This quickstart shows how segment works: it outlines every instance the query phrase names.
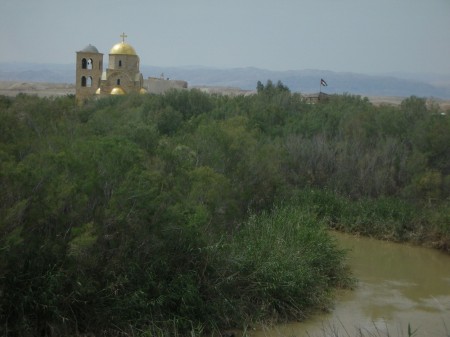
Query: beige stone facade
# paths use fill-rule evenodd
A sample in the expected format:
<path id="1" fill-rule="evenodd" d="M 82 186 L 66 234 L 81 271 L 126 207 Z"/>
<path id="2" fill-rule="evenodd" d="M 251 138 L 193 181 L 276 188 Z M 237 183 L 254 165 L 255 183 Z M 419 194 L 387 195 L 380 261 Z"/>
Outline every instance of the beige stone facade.
<path id="1" fill-rule="evenodd" d="M 147 86 L 147 90 L 149 93 L 162 94 L 170 90 L 177 89 L 187 89 L 189 84 L 185 81 L 181 80 L 172 80 L 161 78 L 149 77 L 146 84 Z"/>
<path id="2" fill-rule="evenodd" d="M 176 89 L 183 89 L 187 88 L 187 82 L 167 79 L 150 77 L 145 83 L 139 68 L 140 66 L 140 60 L 134 48 L 129 44 L 125 42 L 126 34 L 121 34 L 122 41 L 114 45 L 109 52 L 108 67 L 103 71 L 103 54 L 98 52 L 96 47 L 89 45 L 77 53 L 76 66 L 76 97 L 78 101 L 82 102 L 94 96 L 119 95 L 135 92 L 140 94 L 149 93 L 161 94 L 169 90 Z"/>
<path id="3" fill-rule="evenodd" d="M 139 58 L 137 55 L 117 54 L 109 54 L 109 67 L 103 72 L 100 83 L 100 90 L 97 94 L 104 95 L 111 94 L 112 90 L 117 87 L 122 89 L 126 93 L 137 92 L 139 93 L 143 87 L 143 77 L 139 70 Z"/>
<path id="4" fill-rule="evenodd" d="M 125 42 L 126 34 L 121 34 L 122 41 L 113 46 L 109 53 L 108 68 L 103 71 L 103 54 L 98 52 L 97 48 L 91 45 L 77 52 L 76 71 L 76 97 L 80 102 L 96 95 L 101 96 L 123 94 L 134 92 L 143 93 L 148 92 L 143 88 L 144 80 L 139 68 L 140 59 L 133 47 Z"/>

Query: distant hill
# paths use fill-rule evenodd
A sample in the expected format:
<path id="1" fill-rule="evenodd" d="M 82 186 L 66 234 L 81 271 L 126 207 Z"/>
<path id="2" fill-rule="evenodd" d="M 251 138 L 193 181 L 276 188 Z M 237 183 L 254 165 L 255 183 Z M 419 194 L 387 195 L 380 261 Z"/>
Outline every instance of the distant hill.
<path id="1" fill-rule="evenodd" d="M 192 86 L 234 87 L 246 90 L 255 90 L 257 81 L 265 82 L 269 79 L 275 83 L 279 80 L 289 87 L 292 91 L 306 93 L 318 92 L 320 88 L 320 78 L 325 79 L 329 86 L 321 88 L 325 93 L 347 93 L 368 96 L 394 96 L 407 97 L 412 95 L 445 99 L 450 99 L 450 75 L 411 74 L 399 73 L 384 75 L 383 76 L 336 72 L 321 70 L 272 71 L 250 67 L 226 69 L 208 68 L 199 66 L 187 67 L 169 67 L 141 66 L 141 70 L 145 78 L 150 76 L 159 77 L 162 73 L 166 78 L 186 80 Z M 75 65 L 11 63 L 0 63 L 0 80 L 6 81 L 75 83 Z"/>
<path id="2" fill-rule="evenodd" d="M 0 63 L 0 80 L 5 81 L 39 82 L 58 83 L 75 83 L 75 64 L 42 64 L 20 63 Z"/>

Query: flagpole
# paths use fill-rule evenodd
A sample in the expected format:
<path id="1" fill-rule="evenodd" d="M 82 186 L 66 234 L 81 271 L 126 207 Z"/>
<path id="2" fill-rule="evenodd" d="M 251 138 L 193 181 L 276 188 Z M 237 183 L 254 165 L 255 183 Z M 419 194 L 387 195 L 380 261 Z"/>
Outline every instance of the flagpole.
<path id="1" fill-rule="evenodd" d="M 329 85 L 325 82 L 326 81 L 322 79 L 324 78 L 321 78 L 320 83 L 320 87 L 319 94 L 321 94 L 321 90 L 322 86 L 326 86 Z"/>

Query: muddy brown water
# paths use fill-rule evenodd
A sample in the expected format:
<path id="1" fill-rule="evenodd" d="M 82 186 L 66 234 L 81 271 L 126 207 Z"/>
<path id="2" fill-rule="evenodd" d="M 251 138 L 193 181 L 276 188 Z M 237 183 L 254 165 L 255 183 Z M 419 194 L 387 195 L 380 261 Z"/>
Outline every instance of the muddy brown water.
<path id="1" fill-rule="evenodd" d="M 270 337 L 287 336 L 291 337 L 340 336 L 350 337 L 357 336 L 393 336 L 408 336 L 408 324 L 415 337 L 450 337 L 450 256 L 435 250 L 419 247 L 364 238 L 338 233 L 332 233 L 336 238 L 340 247 L 349 250 L 349 263 L 358 282 L 356 288 L 351 291 L 341 291 L 337 296 L 335 307 L 330 313 L 316 316 L 304 322 L 281 325 L 251 332 L 252 337 Z"/>

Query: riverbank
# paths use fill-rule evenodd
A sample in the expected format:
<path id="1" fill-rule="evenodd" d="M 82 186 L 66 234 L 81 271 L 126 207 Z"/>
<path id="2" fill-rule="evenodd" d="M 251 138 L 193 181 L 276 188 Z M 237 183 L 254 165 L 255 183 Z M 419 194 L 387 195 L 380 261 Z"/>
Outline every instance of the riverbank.
<path id="1" fill-rule="evenodd" d="M 400 244 L 333 232 L 333 236 L 337 241 L 339 247 L 348 251 L 348 263 L 358 282 L 353 290 L 338 292 L 334 308 L 328 313 L 320 313 L 304 322 L 277 325 L 248 333 L 252 337 L 276 337 L 287 336 L 310 337 L 339 336 L 376 336 L 380 337 L 397 336 L 410 336 L 407 330 L 416 331 L 416 336 L 439 337 L 448 336 L 450 324 L 450 294 L 448 290 L 450 285 L 450 256 L 434 250 L 405 244 Z"/>
<path id="2" fill-rule="evenodd" d="M 362 198 L 356 201 L 326 190 L 304 190 L 296 192 L 292 202 L 313 212 L 325 220 L 329 228 L 344 232 L 387 241 L 404 242 L 436 249 L 450 254 L 450 206 L 445 202 L 440 205 L 431 206 L 409 202 L 395 197 L 367 198 Z"/>

